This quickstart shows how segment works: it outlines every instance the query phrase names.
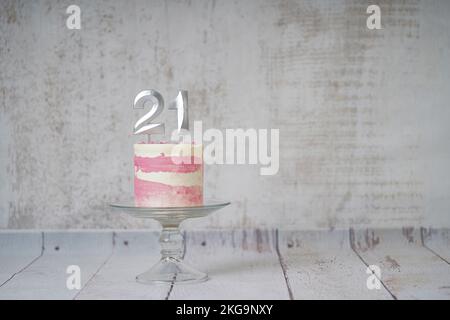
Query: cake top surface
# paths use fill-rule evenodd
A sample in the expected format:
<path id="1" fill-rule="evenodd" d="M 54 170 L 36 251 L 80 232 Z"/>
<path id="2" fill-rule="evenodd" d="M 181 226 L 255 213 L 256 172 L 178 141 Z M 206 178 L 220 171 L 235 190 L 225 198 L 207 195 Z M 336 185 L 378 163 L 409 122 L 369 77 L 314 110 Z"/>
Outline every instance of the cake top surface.
<path id="1" fill-rule="evenodd" d="M 171 143 L 138 143 L 134 144 L 134 148 L 135 156 L 147 157 L 168 156 L 176 156 L 180 154 L 187 155 L 197 156 L 202 157 L 203 144 L 193 144 L 181 143 L 177 144 Z"/>

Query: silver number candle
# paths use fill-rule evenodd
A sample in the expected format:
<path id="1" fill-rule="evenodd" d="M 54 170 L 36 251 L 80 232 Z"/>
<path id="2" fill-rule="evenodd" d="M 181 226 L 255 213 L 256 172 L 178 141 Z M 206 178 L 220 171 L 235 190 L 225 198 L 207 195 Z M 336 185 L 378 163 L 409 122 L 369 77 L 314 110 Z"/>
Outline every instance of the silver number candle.
<path id="1" fill-rule="evenodd" d="M 171 102 L 169 106 L 169 110 L 176 110 L 177 112 L 177 127 L 179 134 L 183 130 L 189 130 L 188 106 L 188 91 L 184 90 L 180 90 L 178 93 L 177 97 Z"/>
<path id="2" fill-rule="evenodd" d="M 148 134 L 148 142 L 150 142 L 150 134 L 165 134 L 165 127 L 164 123 L 149 123 L 153 120 L 164 110 L 164 100 L 161 94 L 155 90 L 144 90 L 139 93 L 135 98 L 133 106 L 136 109 L 143 109 L 146 102 L 153 102 L 151 109 L 137 121 L 134 127 L 134 134 Z"/>

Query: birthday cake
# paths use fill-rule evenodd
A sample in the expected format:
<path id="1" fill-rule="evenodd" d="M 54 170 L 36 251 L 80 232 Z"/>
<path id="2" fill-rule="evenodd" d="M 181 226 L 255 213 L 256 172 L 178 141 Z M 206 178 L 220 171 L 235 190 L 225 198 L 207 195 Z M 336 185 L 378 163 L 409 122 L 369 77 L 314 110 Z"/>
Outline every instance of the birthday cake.
<path id="1" fill-rule="evenodd" d="M 134 183 L 135 205 L 145 207 L 170 207 L 193 206 L 203 205 L 203 163 L 202 159 L 203 147 L 201 144 L 140 143 L 134 145 Z"/>

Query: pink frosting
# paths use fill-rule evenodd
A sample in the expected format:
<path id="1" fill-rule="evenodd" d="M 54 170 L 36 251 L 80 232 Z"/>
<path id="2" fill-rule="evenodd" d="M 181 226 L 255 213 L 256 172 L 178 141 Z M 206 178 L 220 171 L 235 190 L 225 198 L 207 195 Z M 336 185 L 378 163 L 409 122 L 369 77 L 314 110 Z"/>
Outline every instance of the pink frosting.
<path id="1" fill-rule="evenodd" d="M 203 185 L 195 186 L 174 186 L 162 183 L 143 180 L 138 179 L 135 175 L 134 184 L 135 202 L 137 206 L 150 207 L 167 207 L 190 206 L 203 205 Z M 203 166 L 201 157 L 173 157 L 162 154 L 160 156 L 152 157 L 143 157 L 135 156 L 134 159 L 135 172 L 141 171 L 146 173 L 155 172 L 169 172 L 182 175 L 200 171 L 203 176 Z"/>
<path id="2" fill-rule="evenodd" d="M 174 172 L 185 173 L 194 172 L 202 169 L 201 159 L 193 157 L 167 157 L 162 155 L 160 156 L 151 158 L 141 157 L 135 157 L 134 159 L 135 171 L 140 170 L 144 172 Z"/>
<path id="3" fill-rule="evenodd" d="M 153 182 L 145 181 L 136 178 L 134 179 L 135 197 L 135 202 L 137 206 L 158 207 L 196 206 L 203 204 L 203 191 L 201 186 L 170 186 L 165 184 Z"/>

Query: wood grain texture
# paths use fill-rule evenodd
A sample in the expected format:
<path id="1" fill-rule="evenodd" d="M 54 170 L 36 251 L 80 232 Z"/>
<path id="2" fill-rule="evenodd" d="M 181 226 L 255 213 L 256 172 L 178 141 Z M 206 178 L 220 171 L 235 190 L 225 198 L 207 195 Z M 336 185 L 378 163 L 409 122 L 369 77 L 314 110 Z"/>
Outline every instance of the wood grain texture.
<path id="1" fill-rule="evenodd" d="M 437 255 L 441 257 L 444 261 L 450 264 L 450 230 L 448 229 L 421 228 L 422 241 L 424 246 L 429 249 Z"/>
<path id="2" fill-rule="evenodd" d="M 3 287 L 6 283 L 10 281 L 35 261 L 40 258 L 43 252 L 43 236 L 42 232 L 36 231 L 27 232 L 25 231 L 14 231 L 8 232 L 3 230 L 0 234 L 0 287 Z"/>
<path id="3" fill-rule="evenodd" d="M 383 288 L 379 290 L 369 290 L 366 285 L 368 275 L 366 271 L 367 267 L 359 258 L 351 248 L 347 231 L 334 231 L 328 232 L 312 231 L 308 232 L 290 231 L 280 232 L 279 241 L 280 254 L 294 299 L 391 299 L 389 292 Z"/>
<path id="4" fill-rule="evenodd" d="M 65 27 L 67 0 L 37 1 L 1 0 L 0 8 L 0 228 L 144 228 L 158 224 L 112 213 L 104 203 L 133 193 L 133 143 L 143 139 L 132 136 L 132 126 L 145 110 L 132 110 L 133 97 L 141 90 L 155 87 L 169 102 L 180 87 L 189 90 L 190 120 L 202 120 L 204 129 L 278 129 L 280 133 L 279 172 L 273 176 L 261 176 L 259 169 L 266 165 L 205 165 L 205 191 L 208 196 L 220 196 L 234 204 L 200 221 L 202 226 L 227 228 L 286 227 L 316 229 L 359 227 L 400 227 L 410 225 L 450 226 L 450 172 L 449 127 L 450 37 L 450 0 L 378 1 L 382 12 L 382 30 L 369 30 L 366 26 L 368 5 L 375 1 L 347 0 L 250 0 L 240 1 L 176 0 L 151 0 L 151 11 L 146 0 L 80 1 L 82 30 L 69 30 Z M 176 125 L 174 112 L 166 110 L 157 120 L 166 124 L 167 137 Z"/>
<path id="5" fill-rule="evenodd" d="M 65 273 L 69 265 L 78 265 L 81 270 L 81 282 L 83 287 L 112 252 L 112 232 L 82 232 L 44 232 L 44 251 L 42 256 L 29 266 L 0 288 L 0 299 L 70 299 L 76 296 L 78 289 L 69 290 L 66 285 L 66 281 L 69 274 Z"/>
<path id="6" fill-rule="evenodd" d="M 398 299 L 450 299 L 450 266 L 438 256 L 423 246 L 421 237 L 420 230 L 412 228 L 404 228 L 401 230 L 373 230 L 369 229 L 361 230 L 350 230 L 351 246 L 367 265 L 376 265 L 381 268 L 381 279 L 386 288 Z"/>
<path id="7" fill-rule="evenodd" d="M 0 287 L 0 299 L 334 299 L 338 298 L 347 299 L 450 299 L 450 265 L 445 260 L 445 253 L 449 247 L 446 230 L 437 230 L 405 228 L 401 230 L 387 230 L 313 231 L 234 230 L 200 231 L 186 232 L 185 261 L 210 274 L 210 280 L 204 283 L 187 285 L 143 285 L 135 282 L 135 276 L 151 267 L 160 258 L 159 232 L 130 231 L 28 232 L 0 232 L 0 276 L 5 279 Z M 81 267 L 82 290 L 68 290 L 66 286 L 66 267 L 72 263 Z M 367 265 L 378 265 L 381 269 L 381 279 L 383 286 L 378 290 L 367 290 Z"/>
<path id="8" fill-rule="evenodd" d="M 114 240 L 114 249 L 110 258 L 99 271 L 79 294 L 75 299 L 165 299 L 170 289 L 170 285 L 145 285 L 137 283 L 135 279 L 136 275 L 148 270 L 160 257 L 160 251 L 158 239 L 160 234 L 156 232 L 134 231 L 120 231 L 115 233 Z"/>
<path id="9" fill-rule="evenodd" d="M 206 282 L 187 286 L 183 285 L 175 285 L 170 294 L 169 299 L 198 299 L 202 300 L 219 299 L 289 299 L 289 293 L 285 281 L 276 250 L 276 235 L 273 230 L 236 230 L 225 232 L 216 231 L 194 232 L 187 232 L 187 242 L 185 256 L 185 261 L 210 274 L 210 280 Z"/>

